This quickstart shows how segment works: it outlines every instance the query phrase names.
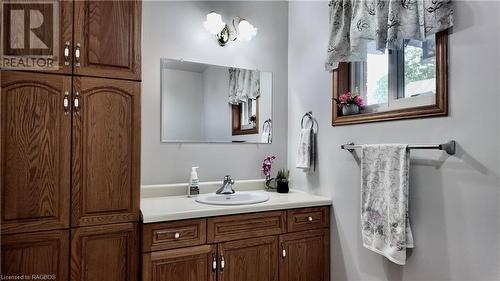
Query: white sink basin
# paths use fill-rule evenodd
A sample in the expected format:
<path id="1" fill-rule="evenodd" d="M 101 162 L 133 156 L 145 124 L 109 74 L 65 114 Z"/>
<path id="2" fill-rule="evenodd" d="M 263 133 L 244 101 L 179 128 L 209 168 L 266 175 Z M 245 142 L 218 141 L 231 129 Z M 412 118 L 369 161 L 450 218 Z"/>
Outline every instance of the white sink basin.
<path id="1" fill-rule="evenodd" d="M 196 201 L 200 203 L 214 205 L 243 205 L 254 204 L 264 202 L 269 200 L 269 195 L 264 192 L 237 192 L 230 195 L 224 195 L 212 193 L 208 194 L 201 194 L 196 197 Z"/>

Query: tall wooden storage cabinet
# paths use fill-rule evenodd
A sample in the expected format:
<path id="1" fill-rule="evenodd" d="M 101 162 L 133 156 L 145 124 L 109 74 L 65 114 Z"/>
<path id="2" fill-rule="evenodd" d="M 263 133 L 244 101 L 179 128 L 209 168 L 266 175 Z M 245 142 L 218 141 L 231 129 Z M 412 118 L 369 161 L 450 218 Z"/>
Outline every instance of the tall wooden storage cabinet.
<path id="1" fill-rule="evenodd" d="M 0 168 L 2 256 L 0 274 L 4 276 L 43 274 L 52 280 L 93 281 L 137 281 L 138 231 L 140 188 L 140 153 L 141 1 L 59 1 L 61 67 L 55 71 L 26 72 L 1 70 L 0 114 L 1 118 Z"/>

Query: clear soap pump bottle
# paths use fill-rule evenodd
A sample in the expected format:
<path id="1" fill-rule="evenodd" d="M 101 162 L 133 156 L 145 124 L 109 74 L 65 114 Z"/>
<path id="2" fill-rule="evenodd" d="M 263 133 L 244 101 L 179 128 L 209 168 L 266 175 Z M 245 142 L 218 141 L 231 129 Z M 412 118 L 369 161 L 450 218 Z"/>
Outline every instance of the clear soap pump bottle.
<path id="1" fill-rule="evenodd" d="M 188 195 L 188 197 L 193 197 L 199 195 L 199 181 L 197 173 L 197 169 L 200 167 L 192 167 L 191 170 L 190 178 L 188 187 L 187 191 Z"/>

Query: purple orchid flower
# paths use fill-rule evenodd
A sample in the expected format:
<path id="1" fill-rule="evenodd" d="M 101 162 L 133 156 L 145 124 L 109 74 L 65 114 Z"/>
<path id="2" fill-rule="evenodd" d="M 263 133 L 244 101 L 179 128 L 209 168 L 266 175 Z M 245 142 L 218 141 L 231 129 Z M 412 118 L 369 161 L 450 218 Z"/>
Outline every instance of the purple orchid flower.
<path id="1" fill-rule="evenodd" d="M 272 164 L 273 162 L 276 158 L 275 156 L 269 156 L 265 158 L 262 164 L 262 172 L 264 176 L 269 177 L 270 177 L 271 173 Z"/>

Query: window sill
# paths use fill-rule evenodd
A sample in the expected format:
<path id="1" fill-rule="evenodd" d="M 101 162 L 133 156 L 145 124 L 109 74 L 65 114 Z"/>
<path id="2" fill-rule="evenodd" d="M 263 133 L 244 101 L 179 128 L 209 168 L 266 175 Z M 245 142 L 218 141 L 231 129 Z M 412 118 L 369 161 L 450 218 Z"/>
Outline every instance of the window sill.
<path id="1" fill-rule="evenodd" d="M 342 116 L 337 115 L 338 111 L 337 107 L 334 104 L 333 109 L 334 113 L 332 122 L 332 126 L 336 126 L 366 123 L 379 122 L 392 120 L 422 118 L 444 116 L 448 116 L 448 110 L 446 105 L 441 107 L 434 105 L 422 106 L 388 111 L 367 113 L 361 113 L 359 114 Z"/>

